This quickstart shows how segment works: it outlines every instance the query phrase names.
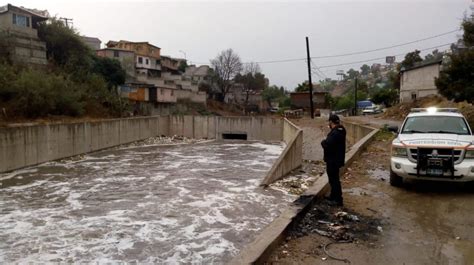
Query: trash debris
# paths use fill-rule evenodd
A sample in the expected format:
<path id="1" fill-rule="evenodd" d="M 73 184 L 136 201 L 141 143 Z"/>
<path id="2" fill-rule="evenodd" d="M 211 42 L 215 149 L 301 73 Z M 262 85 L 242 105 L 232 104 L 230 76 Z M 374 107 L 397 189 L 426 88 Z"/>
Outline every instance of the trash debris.
<path id="1" fill-rule="evenodd" d="M 366 209 L 374 213 L 377 213 L 377 211 L 373 209 L 367 207 Z"/>
<path id="2" fill-rule="evenodd" d="M 322 201 L 318 204 L 315 204 L 312 209 L 310 209 L 301 221 L 293 228 L 289 232 L 289 238 L 296 238 L 311 234 L 315 234 L 333 239 L 339 241 L 350 241 L 355 242 L 375 240 L 380 233 L 377 229 L 377 226 L 381 226 L 382 224 L 379 219 L 369 216 L 360 215 L 343 208 L 344 210 L 332 208 L 326 201 Z"/>
<path id="3" fill-rule="evenodd" d="M 326 237 L 330 237 L 331 234 L 325 231 L 320 230 L 318 229 L 314 229 L 313 232 L 319 233 L 318 234 Z"/>
<path id="4" fill-rule="evenodd" d="M 318 223 L 323 224 L 327 224 L 331 225 L 334 223 L 328 222 L 330 221 L 318 220 Z"/>
<path id="5" fill-rule="evenodd" d="M 454 238 L 457 240 L 460 240 L 460 237 L 458 236 Z"/>
<path id="6" fill-rule="evenodd" d="M 383 230 L 381 226 L 377 226 L 377 230 L 380 232 L 383 232 Z"/>
<path id="7" fill-rule="evenodd" d="M 339 241 L 337 242 L 333 242 L 326 244 L 323 248 L 324 253 L 332 259 L 345 262 L 346 263 L 351 263 L 350 260 L 349 260 L 345 258 L 339 258 L 332 255 L 328 252 L 328 247 L 333 244 L 339 244 L 348 243 L 352 243 L 352 241 Z"/>
<path id="8" fill-rule="evenodd" d="M 336 217 L 341 218 L 347 220 L 355 221 L 359 221 L 359 220 L 358 216 L 352 214 L 348 214 L 347 212 L 340 211 L 342 212 L 337 212 L 335 215 Z"/>
<path id="9" fill-rule="evenodd" d="M 327 257 L 322 257 L 321 259 L 324 261 L 328 260 L 327 259 Z"/>

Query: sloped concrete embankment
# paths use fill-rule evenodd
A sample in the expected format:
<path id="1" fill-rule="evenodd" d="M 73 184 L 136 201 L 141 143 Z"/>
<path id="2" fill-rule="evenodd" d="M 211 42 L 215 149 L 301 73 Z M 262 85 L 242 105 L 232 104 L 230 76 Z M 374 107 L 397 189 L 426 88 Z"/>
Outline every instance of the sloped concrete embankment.
<path id="1" fill-rule="evenodd" d="M 283 141 L 287 144 L 284 150 L 265 177 L 261 183 L 262 186 L 267 186 L 272 183 L 282 178 L 295 169 L 302 165 L 303 136 L 303 130 L 298 127 L 289 121 L 290 120 L 285 119 L 283 125 Z"/>
<path id="2" fill-rule="evenodd" d="M 284 141 L 284 120 L 276 118 L 256 117 L 226 117 L 204 116 L 154 116 L 150 117 L 144 117 L 117 119 L 89 122 L 32 125 L 4 127 L 0 128 L 0 172 L 5 172 L 50 161 L 96 151 L 157 136 L 171 136 L 176 135 L 199 139 L 222 139 L 224 134 L 245 134 L 248 140 L 277 141 Z"/>
<path id="3" fill-rule="evenodd" d="M 271 223 L 257 236 L 255 240 L 245 247 L 229 264 L 263 264 L 272 252 L 284 239 L 289 228 L 303 218 L 306 213 L 317 200 L 329 191 L 329 185 L 326 173 L 321 177 L 302 195 L 288 207 L 282 211 L 281 215 Z M 346 166 L 340 171 L 344 172 L 376 135 L 379 130 L 368 126 L 350 122 L 344 122 L 347 132 L 347 136 L 349 143 L 353 145 L 346 154 Z"/>

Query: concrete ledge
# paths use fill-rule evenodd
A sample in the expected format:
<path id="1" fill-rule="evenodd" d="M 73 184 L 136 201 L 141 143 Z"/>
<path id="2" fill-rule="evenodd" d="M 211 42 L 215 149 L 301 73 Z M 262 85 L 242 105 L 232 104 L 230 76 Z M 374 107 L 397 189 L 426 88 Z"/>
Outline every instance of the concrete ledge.
<path id="1" fill-rule="evenodd" d="M 260 233 L 254 241 L 249 244 L 235 257 L 228 263 L 233 265 L 242 264 L 263 264 L 284 239 L 288 230 L 302 218 L 303 218 L 312 205 L 316 201 L 329 191 L 329 185 L 327 175 L 325 174 L 315 182 L 308 190 L 289 206 L 271 223 Z M 379 130 L 371 127 L 364 126 L 371 131 L 351 147 L 351 148 L 346 154 L 346 164 L 342 171 L 343 173 L 349 165 L 357 158 L 373 139 Z M 357 124 L 351 124 L 354 126 L 363 126 Z"/>

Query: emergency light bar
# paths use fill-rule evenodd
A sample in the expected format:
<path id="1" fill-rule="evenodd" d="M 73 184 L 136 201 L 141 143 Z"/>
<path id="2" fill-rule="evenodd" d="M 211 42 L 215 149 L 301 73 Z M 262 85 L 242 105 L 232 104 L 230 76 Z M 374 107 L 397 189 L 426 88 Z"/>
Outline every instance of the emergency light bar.
<path id="1" fill-rule="evenodd" d="M 427 112 L 432 113 L 441 112 L 445 112 L 460 113 L 458 109 L 456 108 L 441 108 L 431 107 L 429 108 L 412 108 L 410 111 L 410 113 L 414 113 Z"/>

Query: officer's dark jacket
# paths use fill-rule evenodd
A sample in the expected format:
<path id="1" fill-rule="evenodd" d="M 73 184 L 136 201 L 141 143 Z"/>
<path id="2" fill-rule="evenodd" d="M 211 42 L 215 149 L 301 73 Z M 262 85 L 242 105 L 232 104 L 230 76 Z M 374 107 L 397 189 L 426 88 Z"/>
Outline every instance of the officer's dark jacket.
<path id="1" fill-rule="evenodd" d="M 324 150 L 324 161 L 328 164 L 339 167 L 343 166 L 345 162 L 346 136 L 346 130 L 342 125 L 338 125 L 332 129 L 327 136 L 327 138 L 321 142 L 321 144 Z"/>

